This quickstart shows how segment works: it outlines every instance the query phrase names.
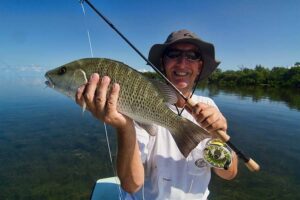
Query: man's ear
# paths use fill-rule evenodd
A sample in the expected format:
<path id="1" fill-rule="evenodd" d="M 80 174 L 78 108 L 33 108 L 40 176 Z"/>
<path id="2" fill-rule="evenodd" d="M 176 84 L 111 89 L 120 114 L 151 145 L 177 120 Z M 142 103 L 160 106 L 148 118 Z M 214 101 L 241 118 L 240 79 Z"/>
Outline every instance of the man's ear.
<path id="1" fill-rule="evenodd" d="M 164 59 L 162 58 L 160 58 L 160 63 L 159 70 L 164 73 L 165 72 L 164 65 Z M 158 67 L 158 66 L 157 65 L 157 67 Z"/>
<path id="2" fill-rule="evenodd" d="M 200 75 L 203 69 L 203 61 L 201 59 L 199 62 L 199 67 L 198 74 L 196 75 Z"/>

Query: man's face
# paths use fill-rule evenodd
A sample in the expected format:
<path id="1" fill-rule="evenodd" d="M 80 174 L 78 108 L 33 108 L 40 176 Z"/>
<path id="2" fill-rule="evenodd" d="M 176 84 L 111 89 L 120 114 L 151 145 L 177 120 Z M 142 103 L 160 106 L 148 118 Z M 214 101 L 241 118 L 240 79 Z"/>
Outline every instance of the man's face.
<path id="1" fill-rule="evenodd" d="M 185 94 L 188 94 L 192 89 L 195 81 L 197 77 L 201 72 L 202 68 L 202 63 L 200 54 L 198 50 L 197 46 L 189 43 L 178 43 L 170 46 L 167 51 L 163 57 L 163 62 L 167 78 L 180 90 Z"/>

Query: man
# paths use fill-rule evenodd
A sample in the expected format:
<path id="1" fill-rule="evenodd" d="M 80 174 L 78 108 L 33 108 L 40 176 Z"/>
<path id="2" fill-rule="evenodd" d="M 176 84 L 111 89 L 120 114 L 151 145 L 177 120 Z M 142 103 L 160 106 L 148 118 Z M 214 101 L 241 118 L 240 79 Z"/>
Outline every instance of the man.
<path id="1" fill-rule="evenodd" d="M 146 199 L 206 199 L 209 193 L 208 186 L 211 175 L 211 167 L 206 164 L 203 160 L 203 150 L 208 139 L 201 141 L 195 149 L 194 148 L 186 159 L 178 149 L 171 135 L 167 129 L 158 126 L 156 136 L 151 136 L 131 119 L 119 113 L 116 108 L 120 85 L 114 84 L 112 90 L 108 92 L 108 86 L 110 82 L 110 78 L 106 76 L 100 78 L 98 74 L 93 74 L 87 84 L 78 89 L 76 96 L 77 103 L 82 106 L 84 101 L 88 108 L 93 114 L 97 118 L 116 128 L 118 140 L 117 169 L 117 173 L 122 187 L 127 192 L 127 198 L 139 199 L 143 196 Z M 191 96 L 197 103 L 193 108 L 185 107 L 186 101 L 178 95 L 178 102 L 173 106 L 169 106 L 172 110 L 198 124 L 213 134 L 217 130 L 227 131 L 227 124 L 225 119 L 215 104 L 210 98 L 192 95 L 193 89 L 199 80 L 203 80 L 213 72 L 219 63 L 215 61 L 214 48 L 212 44 L 203 41 L 195 34 L 187 30 L 180 30 L 170 34 L 165 43 L 153 45 L 149 53 L 149 60 L 162 71 L 171 82 L 187 97 Z M 232 163 L 228 170 L 212 168 L 218 176 L 229 180 L 235 177 L 237 173 L 237 157 L 233 152 L 233 158 Z"/>

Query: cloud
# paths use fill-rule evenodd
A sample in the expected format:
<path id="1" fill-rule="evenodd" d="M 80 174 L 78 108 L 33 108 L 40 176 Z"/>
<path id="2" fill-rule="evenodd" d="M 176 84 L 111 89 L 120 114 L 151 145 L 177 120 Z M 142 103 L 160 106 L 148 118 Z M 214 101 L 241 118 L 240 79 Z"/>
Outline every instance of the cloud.
<path id="1" fill-rule="evenodd" d="M 138 69 L 138 71 L 143 73 L 144 72 L 154 72 L 154 70 L 152 69 Z"/>
<path id="2" fill-rule="evenodd" d="M 18 71 L 23 72 L 31 72 L 38 73 L 42 73 L 46 72 L 46 68 L 41 66 L 32 64 L 33 65 L 25 66 L 21 66 L 16 68 Z"/>
<path id="3" fill-rule="evenodd" d="M 7 65 L 9 64 L 3 65 L 3 62 L 2 65 L 0 63 L 0 69 L 2 73 L 0 73 L 0 76 L 3 77 L 12 77 L 16 76 L 20 77 L 25 76 L 43 76 L 44 74 L 48 69 L 48 67 L 42 66 L 37 64 L 21 65 Z"/>

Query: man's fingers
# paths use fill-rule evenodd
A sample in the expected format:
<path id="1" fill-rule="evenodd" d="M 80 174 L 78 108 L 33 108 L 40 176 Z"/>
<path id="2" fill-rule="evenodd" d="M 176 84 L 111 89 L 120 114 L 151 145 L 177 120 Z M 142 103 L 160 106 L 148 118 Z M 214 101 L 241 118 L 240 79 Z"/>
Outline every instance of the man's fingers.
<path id="1" fill-rule="evenodd" d="M 207 118 L 207 120 L 202 123 L 201 122 L 201 126 L 206 127 L 204 128 L 210 132 L 216 131 L 217 130 L 221 130 L 226 131 L 227 129 L 227 123 L 225 117 L 221 114 L 215 114 L 210 117 L 211 118 Z"/>
<path id="2" fill-rule="evenodd" d="M 199 115 L 199 113 L 200 113 L 202 109 L 200 105 L 199 104 L 199 103 L 195 105 L 192 109 L 192 114 L 195 116 Z"/>
<path id="3" fill-rule="evenodd" d="M 119 84 L 115 83 L 113 86 L 107 102 L 106 108 L 107 114 L 106 112 L 107 116 L 109 116 L 115 112 L 117 111 L 117 103 L 119 95 L 120 88 Z"/>
<path id="4" fill-rule="evenodd" d="M 193 107 L 192 113 L 197 122 L 204 128 L 208 131 L 210 132 L 220 129 L 227 131 L 227 125 L 226 120 L 223 116 L 215 107 L 202 103 L 199 103 Z"/>
<path id="5" fill-rule="evenodd" d="M 93 112 L 95 109 L 94 101 L 94 97 L 98 82 L 99 82 L 99 75 L 95 73 L 94 73 L 89 80 L 89 81 L 86 86 L 84 94 L 84 100 L 87 105 L 88 109 Z"/>
<path id="6" fill-rule="evenodd" d="M 223 122 L 220 120 L 218 120 L 213 123 L 208 125 L 205 129 L 210 132 L 217 131 L 215 130 L 220 130 L 223 125 Z M 223 131 L 223 128 L 222 129 Z"/>
<path id="7" fill-rule="evenodd" d="M 207 104 L 201 103 L 196 104 L 193 108 L 192 115 L 193 113 L 193 115 L 196 119 L 198 123 L 200 123 L 204 121 L 208 116 L 208 114 L 207 110 L 209 106 Z"/>
<path id="8" fill-rule="evenodd" d="M 217 113 L 212 113 L 208 116 L 201 122 L 200 123 L 202 127 L 207 128 L 210 126 L 214 126 L 212 125 L 220 120 L 220 115 Z"/>
<path id="9" fill-rule="evenodd" d="M 79 88 L 77 92 L 75 97 L 76 101 L 79 105 L 83 107 L 86 105 L 87 109 L 97 118 L 105 122 L 114 126 L 120 125 L 120 123 L 126 123 L 126 119 L 117 111 L 117 103 L 119 95 L 120 88 L 120 84 L 114 84 L 110 90 L 111 79 L 107 76 L 100 78 L 98 74 L 93 74 L 90 78 L 88 83 Z"/>
<path id="10" fill-rule="evenodd" d="M 98 84 L 98 86 L 96 90 L 95 97 L 95 102 L 96 112 L 103 115 L 105 108 L 106 104 L 107 96 L 108 87 L 110 82 L 110 78 L 108 76 L 104 76 L 101 80 L 100 84 Z"/>

